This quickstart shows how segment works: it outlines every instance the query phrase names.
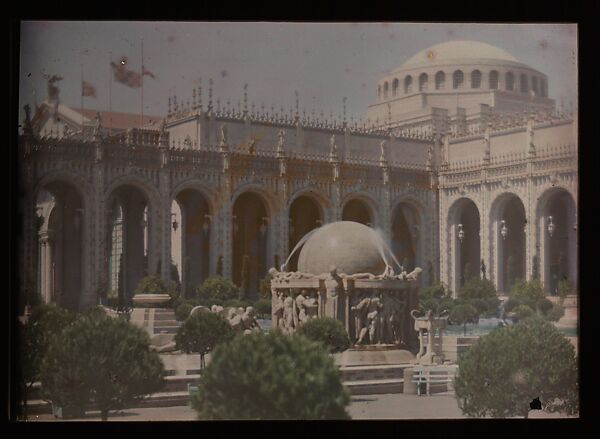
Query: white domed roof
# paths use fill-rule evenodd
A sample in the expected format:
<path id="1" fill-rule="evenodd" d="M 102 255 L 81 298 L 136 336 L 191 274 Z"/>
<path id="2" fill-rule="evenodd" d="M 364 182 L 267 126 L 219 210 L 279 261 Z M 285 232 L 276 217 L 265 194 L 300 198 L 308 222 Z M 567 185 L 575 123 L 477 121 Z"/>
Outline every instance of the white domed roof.
<path id="1" fill-rule="evenodd" d="M 406 61 L 400 68 L 405 68 L 420 65 L 434 65 L 440 62 L 446 62 L 454 60 L 477 59 L 485 60 L 489 59 L 513 62 L 519 62 L 516 58 L 504 50 L 485 43 L 473 41 L 451 41 L 434 45 L 417 53 Z"/>

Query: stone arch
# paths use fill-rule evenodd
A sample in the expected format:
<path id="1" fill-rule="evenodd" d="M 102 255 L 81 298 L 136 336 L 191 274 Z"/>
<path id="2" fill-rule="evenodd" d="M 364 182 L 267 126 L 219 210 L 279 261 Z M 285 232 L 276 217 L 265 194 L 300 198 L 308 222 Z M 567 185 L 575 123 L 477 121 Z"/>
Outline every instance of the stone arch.
<path id="1" fill-rule="evenodd" d="M 332 205 L 328 197 L 322 193 L 323 192 L 316 187 L 311 186 L 307 187 L 304 187 L 296 191 L 290 196 L 287 204 L 286 209 L 289 214 L 289 209 L 296 198 L 303 196 L 307 196 L 312 198 L 316 201 L 320 208 L 323 219 L 323 224 L 330 222 L 330 217 L 331 215 L 329 211 L 331 209 Z"/>
<path id="2" fill-rule="evenodd" d="M 106 221 L 106 238 L 108 253 L 107 258 L 109 265 L 105 269 L 108 273 L 110 292 L 125 302 L 130 301 L 139 282 L 144 276 L 157 274 L 161 237 L 161 225 L 163 217 L 167 213 L 161 210 L 160 194 L 154 185 L 149 181 L 139 176 L 125 175 L 112 180 L 104 194 L 104 213 Z M 114 216 L 114 209 L 122 209 L 122 217 Z M 169 261 L 160 261 L 165 264 Z"/>
<path id="3" fill-rule="evenodd" d="M 359 216 L 364 217 L 368 215 L 369 220 L 362 223 L 373 227 L 377 227 L 381 225 L 381 220 L 377 213 L 380 211 L 378 204 L 370 195 L 364 192 L 354 192 L 346 195 L 341 204 L 342 220 L 344 220 L 344 209 L 352 202 L 358 202 L 363 204 L 366 209 L 367 215 L 362 214 Z"/>
<path id="4" fill-rule="evenodd" d="M 215 207 L 214 198 L 209 190 L 197 180 L 191 179 L 181 183 L 171 192 L 170 205 L 172 219 L 170 235 L 171 241 L 171 260 L 176 268 L 181 287 L 181 294 L 185 297 L 193 296 L 196 289 L 210 273 L 210 259 L 211 249 L 214 245 L 212 241 Z M 173 267 L 171 275 L 175 278 Z"/>
<path id="5" fill-rule="evenodd" d="M 418 266 L 423 269 L 424 247 L 424 212 L 421 203 L 410 197 L 404 197 L 394 203 L 391 213 L 391 227 L 390 246 L 397 260 L 403 265 L 405 270 L 410 271 Z"/>
<path id="6" fill-rule="evenodd" d="M 288 214 L 286 218 L 288 222 L 288 257 L 290 258 L 287 266 L 289 271 L 295 271 L 297 268 L 297 264 L 299 253 L 299 248 L 295 253 L 290 256 L 295 247 L 307 233 L 321 226 L 325 221 L 325 210 L 319 197 L 314 195 L 311 190 L 306 190 L 298 193 L 290 200 L 287 210 Z"/>
<path id="7" fill-rule="evenodd" d="M 538 237 L 538 242 L 536 246 L 536 253 L 539 258 L 540 277 L 544 284 L 545 290 L 552 294 L 556 294 L 559 281 L 566 279 L 574 289 L 578 290 L 577 255 L 578 240 L 577 229 L 577 197 L 571 190 L 562 186 L 555 186 L 544 190 L 538 198 L 535 211 L 536 219 L 536 230 Z M 550 236 L 549 226 L 552 222 L 553 232 Z"/>
<path id="8" fill-rule="evenodd" d="M 526 257 L 528 245 L 527 226 L 528 219 L 526 206 L 521 196 L 514 192 L 507 191 L 497 195 L 491 203 L 489 211 L 489 229 L 491 258 L 498 291 L 508 293 L 513 283 L 518 279 L 526 280 L 527 262 Z"/>
<path id="9" fill-rule="evenodd" d="M 247 183 L 236 188 L 231 197 L 231 204 L 232 206 L 241 195 L 247 192 L 251 192 L 256 194 L 261 197 L 262 201 L 266 204 L 267 212 L 270 219 L 274 219 L 282 207 L 274 194 L 266 189 L 262 185 L 254 183 Z"/>
<path id="10" fill-rule="evenodd" d="M 392 82 L 392 96 L 395 97 L 397 96 L 398 92 L 399 85 L 399 81 L 398 78 L 395 78 Z"/>
<path id="11" fill-rule="evenodd" d="M 269 266 L 270 247 L 274 239 L 272 223 L 273 215 L 273 208 L 263 191 L 246 186 L 244 191 L 237 191 L 232 200 L 232 254 L 233 280 L 242 290 L 242 296 L 256 298 L 258 294 L 259 281 L 264 277 Z"/>
<path id="12" fill-rule="evenodd" d="M 444 89 L 445 87 L 445 81 L 446 75 L 444 71 L 438 71 L 435 75 L 435 89 L 437 90 Z"/>
<path id="13" fill-rule="evenodd" d="M 466 197 L 461 197 L 454 201 L 449 208 L 446 221 L 450 252 L 450 262 L 449 266 L 451 275 L 450 287 L 456 297 L 458 289 L 462 286 L 469 276 L 478 276 L 480 272 L 481 248 L 481 208 L 473 199 Z"/>
<path id="14" fill-rule="evenodd" d="M 217 204 L 215 192 L 210 188 L 202 181 L 196 178 L 192 178 L 179 182 L 173 189 L 170 194 L 170 199 L 174 199 L 177 195 L 184 190 L 189 189 L 195 190 L 201 194 L 206 200 L 209 206 L 209 210 L 212 212 L 216 211 Z"/>
<path id="15" fill-rule="evenodd" d="M 85 180 L 76 174 L 65 171 L 60 171 L 47 174 L 37 182 L 34 191 L 35 210 L 44 217 L 38 218 L 38 228 L 34 229 L 36 245 L 34 251 L 36 266 L 37 290 L 45 303 L 52 302 L 71 310 L 79 310 L 87 286 L 87 268 L 89 248 L 84 244 L 90 241 L 91 198 L 89 186 Z M 44 192 L 48 195 L 43 201 L 39 196 Z"/>

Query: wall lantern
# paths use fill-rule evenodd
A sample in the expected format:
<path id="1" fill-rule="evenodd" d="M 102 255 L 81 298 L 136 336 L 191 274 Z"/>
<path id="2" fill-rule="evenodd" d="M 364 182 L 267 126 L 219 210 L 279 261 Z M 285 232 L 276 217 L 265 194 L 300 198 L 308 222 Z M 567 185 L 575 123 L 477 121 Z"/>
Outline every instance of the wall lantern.
<path id="1" fill-rule="evenodd" d="M 506 225 L 506 221 L 504 220 L 502 220 L 501 223 L 502 227 L 501 228 L 500 234 L 501 233 L 503 239 L 505 239 L 507 235 L 508 231 L 508 229 Z"/>
<path id="2" fill-rule="evenodd" d="M 172 225 L 173 230 L 176 232 L 178 228 L 179 225 L 176 218 L 176 213 L 171 213 L 171 217 L 173 218 Z"/>
<path id="3" fill-rule="evenodd" d="M 461 243 L 462 243 L 465 235 L 462 224 L 458 224 L 458 238 L 460 242 Z"/>
<path id="4" fill-rule="evenodd" d="M 548 229 L 547 227 L 550 237 L 554 236 L 553 235 L 553 231 L 554 233 L 555 226 L 553 222 L 553 218 L 554 217 L 550 216 L 548 218 L 549 225 L 548 223 Z"/>

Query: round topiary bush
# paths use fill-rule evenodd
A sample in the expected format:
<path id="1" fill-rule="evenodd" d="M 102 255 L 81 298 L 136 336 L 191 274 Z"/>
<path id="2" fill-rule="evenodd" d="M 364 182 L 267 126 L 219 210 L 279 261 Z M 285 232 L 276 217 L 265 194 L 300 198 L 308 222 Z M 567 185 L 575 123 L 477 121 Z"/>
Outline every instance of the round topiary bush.
<path id="1" fill-rule="evenodd" d="M 103 420 L 107 419 L 109 410 L 122 409 L 130 402 L 160 389 L 163 384 L 164 367 L 158 354 L 150 349 L 150 340 L 148 334 L 142 329 L 122 320 L 96 315 L 82 316 L 53 340 L 43 361 L 41 369 L 42 392 L 52 403 L 70 411 L 74 411 L 75 415 L 82 415 L 86 405 L 90 401 L 94 403 L 100 411 Z"/>
<path id="2" fill-rule="evenodd" d="M 182 302 L 175 310 L 175 318 L 179 321 L 183 321 L 187 319 L 189 317 L 190 313 L 194 306 L 192 303 L 186 302 Z"/>
<path id="3" fill-rule="evenodd" d="M 225 301 L 238 298 L 239 288 L 230 281 L 219 276 L 213 276 L 205 279 L 201 286 L 198 287 L 197 292 L 198 298 L 202 300 L 214 300 Z"/>
<path id="4" fill-rule="evenodd" d="M 471 277 L 458 291 L 458 297 L 465 299 L 483 299 L 497 296 L 495 285 L 490 280 L 486 279 L 482 279 L 478 277 Z"/>
<path id="5" fill-rule="evenodd" d="M 453 307 L 450 312 L 449 318 L 452 323 L 456 324 L 463 325 L 463 335 L 466 335 L 466 323 L 475 323 L 479 315 L 478 310 L 473 306 L 469 304 L 461 304 Z"/>
<path id="6" fill-rule="evenodd" d="M 539 299 L 536 304 L 536 310 L 537 310 L 544 316 L 546 316 L 549 311 L 553 308 L 553 304 L 549 299 L 545 298 L 541 299 Z"/>
<path id="7" fill-rule="evenodd" d="M 529 281 L 517 280 L 513 285 L 509 293 L 509 297 L 517 300 L 522 304 L 529 306 L 531 309 L 535 309 L 538 301 L 545 298 L 545 294 L 542 283 L 538 280 L 534 280 Z"/>
<path id="8" fill-rule="evenodd" d="M 535 313 L 533 309 L 527 305 L 522 304 L 524 305 L 519 305 L 514 308 L 512 312 L 514 313 L 513 320 L 516 321 L 520 321 L 532 316 Z"/>
<path id="9" fill-rule="evenodd" d="M 211 361 L 200 379 L 198 391 L 191 398 L 192 407 L 197 411 L 199 419 L 215 420 L 222 419 L 349 419 L 346 408 L 350 401 L 349 394 L 342 384 L 339 370 L 321 345 L 299 335 L 287 336 L 277 332 L 267 334 L 257 333 L 236 337 L 231 342 L 220 345 L 214 350 Z"/>
<path id="10" fill-rule="evenodd" d="M 484 336 L 458 359 L 459 370 L 455 382 L 456 398 L 463 413 L 471 417 L 499 417 L 528 416 L 531 401 L 538 397 L 542 404 L 542 409 L 549 412 L 559 411 L 571 415 L 578 411 L 578 379 L 577 362 L 574 349 L 570 342 L 551 324 L 538 317 L 534 316 L 515 325 L 497 329 Z"/>
<path id="11" fill-rule="evenodd" d="M 298 334 L 306 337 L 325 346 L 329 352 L 333 353 L 338 352 L 342 352 L 350 347 L 351 343 L 348 335 L 342 323 L 335 319 L 327 317 L 312 318 L 298 328 Z"/>
<path id="12" fill-rule="evenodd" d="M 44 357 L 52 341 L 66 328 L 76 320 L 77 315 L 55 306 L 43 304 L 32 308 L 30 316 L 25 324 L 20 324 L 18 329 L 20 341 L 18 346 L 19 358 L 18 376 L 21 392 L 20 397 L 23 402 L 24 416 L 27 417 L 27 406 L 28 392 L 35 382 L 40 381 L 40 368 Z"/>
<path id="13" fill-rule="evenodd" d="M 209 312 L 198 312 L 186 319 L 184 323 L 178 330 L 175 336 L 176 348 L 187 353 L 200 354 L 200 369 L 204 368 L 205 364 L 205 355 L 219 344 L 231 340 L 235 334 L 231 326 L 221 315 Z"/>

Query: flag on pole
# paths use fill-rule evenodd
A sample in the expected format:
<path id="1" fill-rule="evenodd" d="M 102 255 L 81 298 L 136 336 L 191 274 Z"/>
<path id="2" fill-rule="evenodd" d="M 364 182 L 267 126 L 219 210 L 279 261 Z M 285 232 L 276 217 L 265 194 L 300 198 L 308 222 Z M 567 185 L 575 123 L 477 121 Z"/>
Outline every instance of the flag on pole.
<path id="1" fill-rule="evenodd" d="M 97 98 L 96 92 L 96 88 L 90 83 L 85 81 L 82 81 L 82 96 L 86 97 L 90 97 Z"/>
<path id="2" fill-rule="evenodd" d="M 125 85 L 132 88 L 138 88 L 142 86 L 142 76 L 140 73 L 130 70 L 125 67 L 127 60 L 126 58 L 122 58 L 121 62 L 117 64 L 111 61 L 111 68 L 112 66 L 115 81 Z"/>

